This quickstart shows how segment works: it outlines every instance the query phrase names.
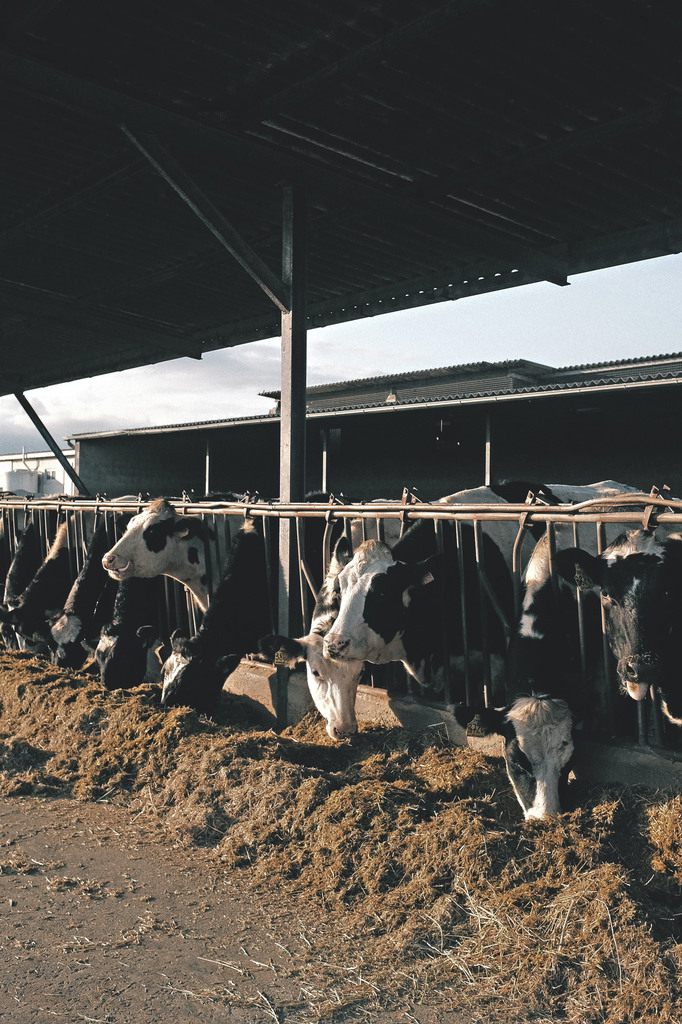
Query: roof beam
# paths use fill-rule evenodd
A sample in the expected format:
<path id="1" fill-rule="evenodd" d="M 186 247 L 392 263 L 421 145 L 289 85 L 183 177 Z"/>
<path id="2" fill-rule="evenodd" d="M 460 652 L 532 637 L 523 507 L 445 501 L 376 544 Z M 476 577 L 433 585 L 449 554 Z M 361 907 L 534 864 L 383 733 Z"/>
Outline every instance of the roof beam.
<path id="1" fill-rule="evenodd" d="M 366 179 L 362 181 L 316 158 L 308 152 L 292 154 L 270 141 L 236 135 L 223 128 L 219 128 L 77 78 L 0 48 L 0 77 L 8 80 L 27 94 L 36 96 L 47 104 L 61 106 L 112 125 L 127 124 L 130 129 L 176 135 L 191 143 L 199 136 L 218 142 L 237 158 L 256 158 L 262 163 L 275 155 L 279 173 L 301 183 L 319 175 L 324 183 L 344 194 L 352 194 L 354 202 L 362 201 L 373 207 L 380 203 L 388 212 L 399 214 L 403 206 L 411 201 L 409 191 L 389 189 Z M 513 253 L 509 257 L 514 265 L 541 272 L 543 278 L 558 284 L 565 284 L 565 272 L 561 263 L 550 266 L 546 253 L 517 242 L 501 232 L 488 228 L 480 230 L 479 251 L 488 254 L 497 252 L 499 246 L 506 246 L 500 254 L 506 260 L 510 247 Z M 476 244 L 472 232 L 479 229 L 467 227 L 467 235 L 472 244 Z M 423 217 L 423 206 L 415 205 L 418 211 Z M 436 218 L 441 211 L 434 207 L 433 213 Z"/>
<path id="2" fill-rule="evenodd" d="M 30 287 L 20 282 L 0 280 L 0 292 L 3 296 L 3 309 L 26 317 L 22 322 L 14 325 L 8 324 L 3 333 L 7 339 L 31 323 L 45 320 L 49 322 L 106 337 L 113 335 L 143 344 L 151 340 L 169 350 L 167 358 L 185 356 L 200 359 L 203 351 L 202 341 L 191 338 L 184 338 L 171 329 L 165 330 L 160 324 L 102 307 L 89 306 L 63 295 Z"/>
<path id="3" fill-rule="evenodd" d="M 36 226 L 40 226 L 70 210 L 76 208 L 92 198 L 128 179 L 144 165 L 139 158 L 121 165 L 119 160 L 117 168 L 102 175 L 100 169 L 97 176 L 91 176 L 91 180 L 75 183 L 75 189 L 60 198 L 48 203 L 11 227 L 0 233 L 0 246 L 7 244 L 24 235 Z"/>
<path id="4" fill-rule="evenodd" d="M 147 138 L 142 142 L 122 123 L 121 129 L 125 135 L 217 239 L 247 272 L 282 312 L 288 312 L 291 305 L 289 290 L 252 249 L 225 217 L 204 194 L 173 158 L 154 140 Z"/>

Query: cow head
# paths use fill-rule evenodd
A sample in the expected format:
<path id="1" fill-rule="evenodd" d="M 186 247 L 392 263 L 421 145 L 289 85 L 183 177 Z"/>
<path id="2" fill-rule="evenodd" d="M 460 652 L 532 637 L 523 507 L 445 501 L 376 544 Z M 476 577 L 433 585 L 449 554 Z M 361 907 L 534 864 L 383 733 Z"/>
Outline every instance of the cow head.
<path id="1" fill-rule="evenodd" d="M 123 536 L 103 557 L 102 565 L 111 577 L 119 581 L 131 578 L 150 578 L 160 575 L 168 575 L 189 586 L 193 590 L 202 609 L 206 610 L 208 580 L 205 562 L 204 525 L 199 517 L 178 516 L 173 506 L 164 499 L 157 499 L 149 508 L 131 519 Z"/>
<path id="2" fill-rule="evenodd" d="M 305 662 L 309 690 L 315 706 L 325 720 L 328 735 L 335 741 L 346 739 L 355 734 L 358 728 L 355 710 L 357 688 L 363 673 L 363 663 L 356 661 L 336 661 L 324 656 L 324 637 L 320 633 L 312 632 L 305 636 L 293 639 L 277 635 L 264 636 L 259 642 L 259 649 L 266 658 L 276 664 L 284 664 L 292 670 Z"/>
<path id="3" fill-rule="evenodd" d="M 565 701 L 545 695 L 520 696 L 506 709 L 475 709 L 460 707 L 455 711 L 458 721 L 465 726 L 469 737 L 479 737 L 497 734 L 504 738 L 507 773 L 526 819 L 540 819 L 558 814 L 564 805 L 570 762 L 574 747 L 572 736 L 573 717 Z"/>
<path id="4" fill-rule="evenodd" d="M 680 661 L 682 654 L 682 535 L 675 534 L 659 539 L 650 532 L 639 530 L 623 534 L 598 557 L 574 547 L 561 552 L 557 556 L 558 571 L 567 579 L 584 588 L 599 588 L 605 615 L 607 640 L 617 663 L 618 675 L 623 691 L 637 701 L 643 700 L 652 687 L 660 693 L 664 714 L 675 724 L 682 725 L 682 686 L 679 681 Z"/>
<path id="5" fill-rule="evenodd" d="M 171 651 L 161 670 L 162 695 L 161 703 L 168 706 L 188 706 L 201 713 L 207 713 L 213 710 L 226 678 L 237 666 L 241 659 L 241 654 L 216 654 L 204 645 L 197 643 L 197 637 L 189 639 L 178 628 L 171 636 Z"/>
<path id="6" fill-rule="evenodd" d="M 132 629 L 111 623 L 102 628 L 94 655 L 99 668 L 101 681 L 107 689 L 128 689 L 142 684 L 147 679 L 148 663 L 148 652 L 155 642 L 155 629 L 151 626 L 144 626 Z"/>
<path id="7" fill-rule="evenodd" d="M 434 581 L 440 560 L 438 555 L 421 562 L 409 563 L 396 561 L 390 548 L 381 542 L 371 540 L 363 543 L 352 558 L 338 574 L 338 588 L 340 599 L 338 616 L 324 638 L 324 655 L 336 661 L 368 661 L 377 664 L 406 660 L 407 654 L 402 642 L 405 614 L 413 601 L 420 599 L 420 590 Z"/>

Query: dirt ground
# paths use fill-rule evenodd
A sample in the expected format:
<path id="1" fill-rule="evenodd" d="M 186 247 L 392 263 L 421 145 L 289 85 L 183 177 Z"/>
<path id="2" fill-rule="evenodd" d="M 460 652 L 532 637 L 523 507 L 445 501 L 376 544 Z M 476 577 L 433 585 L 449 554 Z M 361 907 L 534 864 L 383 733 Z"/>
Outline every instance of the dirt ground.
<path id="1" fill-rule="evenodd" d="M 290 1022 L 318 1019 L 306 1003 L 315 1003 L 320 985 L 331 995 L 342 968 L 325 963 L 323 931 L 311 910 L 273 890 L 247 893 L 216 867 L 215 859 L 205 851 L 174 847 L 160 827 L 111 804 L 60 798 L 15 797 L 0 800 L 0 1020 L 19 1024 L 40 1024 L 48 1021 L 147 1024 L 152 1021 L 252 1024 L 271 1021 Z M 406 1005 L 391 1012 L 363 1010 L 365 981 L 357 971 L 358 1005 L 335 1017 L 337 1021 L 405 1022 L 463 1024 L 471 1018 L 437 1006 Z M 353 976 L 352 963 L 344 971 Z"/>

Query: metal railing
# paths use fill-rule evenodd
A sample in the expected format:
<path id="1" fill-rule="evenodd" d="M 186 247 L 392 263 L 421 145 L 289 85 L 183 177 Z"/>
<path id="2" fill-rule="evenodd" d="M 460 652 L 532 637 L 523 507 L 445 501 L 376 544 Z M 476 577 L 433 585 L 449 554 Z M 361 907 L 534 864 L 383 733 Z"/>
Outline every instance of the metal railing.
<path id="1" fill-rule="evenodd" d="M 179 514 L 201 517 L 212 530 L 205 532 L 205 543 L 214 545 L 216 564 L 223 565 L 232 534 L 245 515 L 261 521 L 265 541 L 271 621 L 277 623 L 278 522 L 283 519 L 293 520 L 298 548 L 300 618 L 303 632 L 308 627 L 316 593 L 328 566 L 335 537 L 343 532 L 355 547 L 369 536 L 394 542 L 413 521 L 426 520 L 433 522 L 437 550 L 443 550 L 445 523 L 454 522 L 461 581 L 464 526 L 473 529 L 478 587 L 476 615 L 480 616 L 482 681 L 480 691 L 471 676 L 471 652 L 466 650 L 467 617 L 474 613 L 462 586 L 459 603 L 464 647 L 464 693 L 454 693 L 448 658 L 444 659 L 445 681 L 442 699 L 446 705 L 464 699 L 467 703 L 494 702 L 501 694 L 493 689 L 488 638 L 492 622 L 500 623 L 509 638 L 520 607 L 523 568 L 537 540 L 530 533 L 544 531 L 548 539 L 550 567 L 553 579 L 557 527 L 570 525 L 575 546 L 581 546 L 591 530 L 594 548 L 601 553 L 607 544 L 607 532 L 682 525 L 682 503 L 653 491 L 650 495 L 626 494 L 571 505 L 549 506 L 537 503 L 532 495 L 525 504 L 473 505 L 418 502 L 407 489 L 400 500 L 393 502 L 348 503 L 332 498 L 326 503 L 269 503 L 258 500 L 238 502 L 200 502 L 169 498 Z M 30 517 L 38 527 L 43 555 L 47 552 L 57 526 L 68 519 L 68 546 L 74 580 L 83 564 L 89 524 L 103 516 L 111 528 L 112 543 L 120 536 L 130 515 L 138 513 L 149 504 L 140 497 L 114 500 L 65 498 L 27 499 L 0 496 L 0 552 L 8 562 Z M 481 537 L 492 524 L 507 524 L 514 533 L 510 566 L 514 590 L 514 613 L 511 622 L 501 606 L 495 588 L 487 577 Z M 165 604 L 159 611 L 159 630 L 168 638 L 177 626 L 191 634 L 199 626 L 195 606 L 185 587 L 165 577 Z M 633 710 L 636 736 L 640 744 L 679 747 L 682 729 L 664 728 L 656 702 L 639 702 Z M 627 700 L 618 696 L 605 634 L 602 608 L 603 665 L 612 700 Z M 584 608 L 578 589 L 577 610 L 581 671 L 586 674 Z M 311 551 L 306 549 L 306 532 L 316 523 L 315 564 L 310 564 Z M 444 644 L 451 624 L 442 621 Z"/>

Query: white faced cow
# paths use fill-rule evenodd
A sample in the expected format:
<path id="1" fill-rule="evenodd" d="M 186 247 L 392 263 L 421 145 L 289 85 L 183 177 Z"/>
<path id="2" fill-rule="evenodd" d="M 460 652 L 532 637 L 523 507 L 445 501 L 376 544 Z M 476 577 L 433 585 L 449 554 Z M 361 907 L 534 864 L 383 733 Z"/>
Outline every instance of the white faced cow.
<path id="1" fill-rule="evenodd" d="M 679 678 L 682 662 L 682 534 L 674 533 L 667 535 L 660 527 L 653 533 L 641 530 L 625 532 L 598 557 L 579 548 L 566 549 L 557 555 L 557 564 L 562 575 L 583 588 L 600 589 L 605 615 L 607 640 L 617 663 L 617 672 L 623 691 L 637 701 L 643 700 L 652 688 L 660 695 L 664 714 L 673 724 L 682 725 L 682 683 Z"/>
<path id="2" fill-rule="evenodd" d="M 205 537 L 211 533 L 200 517 L 180 516 L 166 499 L 160 497 L 148 508 L 131 519 L 123 536 L 103 557 L 102 564 L 111 577 L 119 581 L 134 578 L 149 578 L 159 575 L 168 575 L 183 584 L 192 592 L 201 610 L 205 612 L 209 602 L 211 582 L 218 580 L 218 566 L 213 551 L 213 545 L 205 544 Z"/>
<path id="3" fill-rule="evenodd" d="M 545 694 L 532 694 L 518 697 L 507 708 L 493 709 L 460 707 L 455 710 L 456 719 L 466 728 L 468 736 L 500 735 L 504 738 L 507 773 L 526 819 L 540 819 L 558 814 L 565 806 L 570 762 L 574 748 L 572 734 L 573 716 L 566 702 Z"/>
<path id="4" fill-rule="evenodd" d="M 339 573 L 352 557 L 351 548 L 346 538 L 341 538 L 336 545 L 325 580 L 317 596 L 310 629 L 307 635 L 292 639 L 279 635 L 271 635 L 261 638 L 259 648 L 269 660 L 287 665 L 291 669 L 305 662 L 309 690 L 316 707 L 325 720 L 328 734 L 334 741 L 348 738 L 358 731 L 355 707 L 357 688 L 364 671 L 363 662 L 349 660 L 337 662 L 324 654 L 324 637 L 336 619 L 340 603 L 340 595 L 337 582 Z"/>

